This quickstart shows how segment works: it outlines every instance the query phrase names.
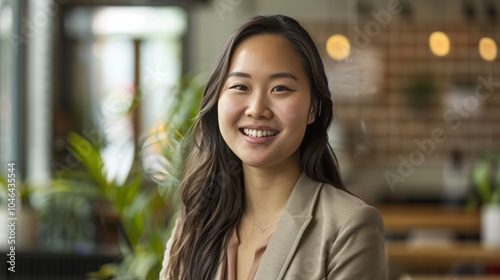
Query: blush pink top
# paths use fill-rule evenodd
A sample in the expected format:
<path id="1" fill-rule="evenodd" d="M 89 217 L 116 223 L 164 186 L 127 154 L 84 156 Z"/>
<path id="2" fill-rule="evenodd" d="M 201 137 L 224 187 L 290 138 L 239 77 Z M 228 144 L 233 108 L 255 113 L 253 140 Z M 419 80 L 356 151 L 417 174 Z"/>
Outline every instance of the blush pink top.
<path id="1" fill-rule="evenodd" d="M 233 232 L 229 241 L 226 254 L 225 271 L 223 275 L 223 280 L 236 280 L 237 257 L 238 249 L 239 244 L 240 244 L 237 233 L 236 228 L 233 231 Z M 254 278 L 255 274 L 260 263 L 261 258 L 265 251 L 272 236 L 274 231 L 257 247 L 254 256 L 253 262 L 247 279 L 250 280 Z"/>

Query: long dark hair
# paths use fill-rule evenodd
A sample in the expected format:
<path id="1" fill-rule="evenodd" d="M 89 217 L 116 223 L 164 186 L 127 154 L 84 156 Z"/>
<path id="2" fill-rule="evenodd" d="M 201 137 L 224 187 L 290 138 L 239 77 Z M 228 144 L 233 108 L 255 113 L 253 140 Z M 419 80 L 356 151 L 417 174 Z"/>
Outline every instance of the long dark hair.
<path id="1" fill-rule="evenodd" d="M 327 130 L 333 118 L 332 101 L 324 68 L 320 55 L 313 41 L 305 29 L 294 19 L 281 15 L 257 16 L 252 18 L 233 33 L 226 43 L 219 57 L 205 89 L 200 110 L 192 130 L 192 146 L 184 166 L 180 187 L 182 202 L 179 225 L 175 235 L 166 273 L 170 279 L 196 280 L 213 278 L 222 260 L 223 252 L 232 230 L 240 219 L 243 212 L 244 193 L 241 160 L 232 152 L 223 139 L 219 129 L 217 117 L 217 102 L 225 81 L 232 55 L 236 47 L 250 37 L 261 34 L 273 34 L 285 38 L 302 59 L 304 71 L 309 78 L 312 102 L 317 110 L 315 121 L 307 127 L 305 135 L 300 147 L 302 170 L 315 181 L 324 182 L 345 190 L 340 174 L 336 158 L 328 141 Z"/>

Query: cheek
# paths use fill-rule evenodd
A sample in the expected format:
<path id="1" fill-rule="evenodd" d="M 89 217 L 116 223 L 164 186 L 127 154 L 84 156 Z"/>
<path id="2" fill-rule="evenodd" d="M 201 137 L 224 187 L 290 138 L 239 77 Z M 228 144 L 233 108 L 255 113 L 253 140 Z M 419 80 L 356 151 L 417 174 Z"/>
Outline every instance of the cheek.
<path id="1" fill-rule="evenodd" d="M 287 121 L 288 122 L 297 122 L 295 121 L 306 119 L 307 115 L 307 106 L 303 106 L 306 104 L 302 102 L 294 102 L 292 103 L 280 105 L 277 109 L 282 117 L 282 119 Z"/>
<path id="2" fill-rule="evenodd" d="M 239 109 L 238 107 L 238 103 L 233 101 L 232 99 L 223 95 L 219 98 L 218 105 L 218 115 L 219 123 L 222 124 L 226 124 L 231 123 L 237 120 L 238 116 Z"/>

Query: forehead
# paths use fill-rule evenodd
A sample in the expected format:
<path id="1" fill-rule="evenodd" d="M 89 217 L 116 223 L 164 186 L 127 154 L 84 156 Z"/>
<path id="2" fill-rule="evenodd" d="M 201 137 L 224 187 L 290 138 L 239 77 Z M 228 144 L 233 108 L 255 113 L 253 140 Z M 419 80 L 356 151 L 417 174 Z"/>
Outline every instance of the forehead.
<path id="1" fill-rule="evenodd" d="M 282 36 L 269 34 L 253 36 L 245 40 L 238 45 L 234 51 L 230 61 L 229 72 L 237 71 L 246 72 L 250 74 L 265 74 L 269 75 L 278 72 L 291 72 L 305 79 L 306 75 L 303 69 L 303 60 L 293 48 L 290 42 Z"/>

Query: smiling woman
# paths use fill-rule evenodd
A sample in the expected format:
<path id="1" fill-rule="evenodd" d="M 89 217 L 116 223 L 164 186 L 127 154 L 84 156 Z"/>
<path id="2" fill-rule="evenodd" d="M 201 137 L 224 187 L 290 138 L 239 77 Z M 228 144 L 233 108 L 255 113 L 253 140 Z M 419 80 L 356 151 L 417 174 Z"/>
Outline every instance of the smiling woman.
<path id="1" fill-rule="evenodd" d="M 386 270 L 382 221 L 377 211 L 346 191 L 341 179 L 334 153 L 328 143 L 327 131 L 333 117 L 332 102 L 322 61 L 311 37 L 295 20 L 285 16 L 255 16 L 235 32 L 227 42 L 205 89 L 200 112 L 192 130 L 192 145 L 182 176 L 181 186 L 182 208 L 171 238 L 167 243 L 160 279 L 350 279 L 386 279 Z"/>

